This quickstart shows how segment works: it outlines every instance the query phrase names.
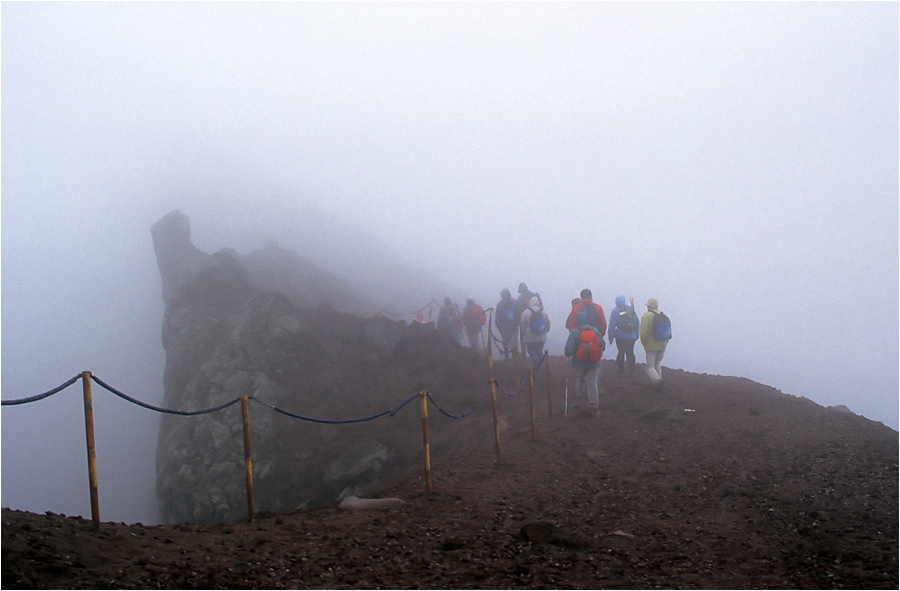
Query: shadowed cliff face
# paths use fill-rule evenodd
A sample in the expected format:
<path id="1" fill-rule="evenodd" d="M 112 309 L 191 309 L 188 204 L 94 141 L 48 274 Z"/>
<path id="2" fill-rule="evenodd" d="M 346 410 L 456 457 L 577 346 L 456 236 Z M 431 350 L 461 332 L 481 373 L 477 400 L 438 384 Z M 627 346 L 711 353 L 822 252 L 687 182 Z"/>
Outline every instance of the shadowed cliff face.
<path id="1" fill-rule="evenodd" d="M 160 220 L 152 230 L 166 306 L 162 332 L 167 358 L 165 374 L 165 407 L 183 411 L 207 409 L 246 395 L 293 413 L 316 418 L 339 419 L 365 417 L 393 407 L 422 389 L 437 394 L 445 405 L 460 412 L 484 404 L 486 370 L 477 355 L 438 334 L 431 326 L 341 313 L 325 302 L 368 308 L 347 286 L 301 257 L 270 244 L 245 258 L 227 249 L 209 256 L 191 245 L 189 225 L 184 215 L 174 211 Z M 298 420 L 251 400 L 250 413 L 255 509 L 285 511 L 371 490 L 421 461 L 421 419 L 416 405 L 410 405 L 396 415 L 356 424 L 324 424 Z M 228 521 L 247 514 L 240 404 L 213 413 L 195 416 L 163 415 L 157 452 L 157 491 L 164 522 Z M 448 420 L 434 422 L 431 434 L 436 448 L 450 435 Z M 471 437 L 470 427 L 455 425 L 453 437 Z"/>

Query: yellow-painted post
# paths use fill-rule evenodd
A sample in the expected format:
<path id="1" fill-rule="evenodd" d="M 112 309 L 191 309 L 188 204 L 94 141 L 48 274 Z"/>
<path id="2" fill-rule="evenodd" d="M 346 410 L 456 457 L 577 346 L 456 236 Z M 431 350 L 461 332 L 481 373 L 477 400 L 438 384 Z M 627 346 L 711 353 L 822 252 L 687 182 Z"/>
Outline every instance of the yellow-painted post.
<path id="1" fill-rule="evenodd" d="M 492 340 L 490 331 L 493 309 L 490 310 L 488 329 L 488 348 L 490 395 L 491 397 L 494 434 L 497 458 L 497 464 L 501 463 L 501 458 L 499 428 L 497 405 L 495 383 L 493 371 L 492 352 Z"/>
<path id="2" fill-rule="evenodd" d="M 519 348 L 518 342 L 514 348 L 515 364 L 515 374 L 516 390 L 518 390 L 521 384 L 519 371 L 520 367 L 520 361 Z"/>
<path id="3" fill-rule="evenodd" d="M 430 494 L 432 490 L 430 455 L 427 416 L 427 392 L 421 390 L 420 394 L 421 398 L 421 410 L 423 429 L 423 439 L 424 455 L 426 478 L 426 492 Z"/>
<path id="4" fill-rule="evenodd" d="M 248 519 L 251 524 L 254 520 L 254 501 L 252 471 L 251 454 L 249 413 L 248 396 L 240 396 L 242 406 L 243 426 L 244 448 L 244 457 L 246 480 L 248 511 Z"/>
<path id="5" fill-rule="evenodd" d="M 93 526 L 95 531 L 99 530 L 100 521 L 99 512 L 99 502 L 96 463 L 96 459 L 95 442 L 93 420 L 91 386 L 91 371 L 83 371 L 82 375 L 87 452 L 89 479 L 90 501 Z"/>
<path id="6" fill-rule="evenodd" d="M 533 369 L 529 369 L 529 386 L 530 402 L 531 418 L 532 434 L 532 438 L 536 438 L 535 417 L 535 409 L 534 386 L 534 378 Z"/>

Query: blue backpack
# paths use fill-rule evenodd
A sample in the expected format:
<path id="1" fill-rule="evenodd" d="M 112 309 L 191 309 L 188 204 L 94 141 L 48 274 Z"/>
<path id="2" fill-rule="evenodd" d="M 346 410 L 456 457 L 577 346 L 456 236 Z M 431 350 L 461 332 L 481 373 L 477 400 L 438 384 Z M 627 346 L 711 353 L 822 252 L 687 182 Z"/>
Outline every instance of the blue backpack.
<path id="1" fill-rule="evenodd" d="M 653 336 L 658 340 L 669 340 L 672 338 L 671 325 L 670 319 L 662 312 L 656 312 L 655 311 L 651 328 Z"/>
<path id="2" fill-rule="evenodd" d="M 597 327 L 599 323 L 598 322 L 598 316 L 596 308 L 594 304 L 582 303 L 581 311 L 584 312 L 587 318 L 587 324 L 593 327 Z"/>
<path id="3" fill-rule="evenodd" d="M 619 310 L 616 327 L 620 331 L 626 333 L 632 333 L 637 331 L 639 327 L 639 323 L 637 315 L 633 307 L 633 301 L 631 306 L 626 305 L 618 309 Z"/>
<path id="4" fill-rule="evenodd" d="M 543 311 L 533 311 L 531 317 L 531 332 L 534 334 L 541 334 L 547 332 L 547 327 L 546 320 L 542 312 Z"/>
<path id="5" fill-rule="evenodd" d="M 511 303 L 501 314 L 499 319 L 501 325 L 510 326 L 514 326 L 516 322 L 515 309 Z"/>

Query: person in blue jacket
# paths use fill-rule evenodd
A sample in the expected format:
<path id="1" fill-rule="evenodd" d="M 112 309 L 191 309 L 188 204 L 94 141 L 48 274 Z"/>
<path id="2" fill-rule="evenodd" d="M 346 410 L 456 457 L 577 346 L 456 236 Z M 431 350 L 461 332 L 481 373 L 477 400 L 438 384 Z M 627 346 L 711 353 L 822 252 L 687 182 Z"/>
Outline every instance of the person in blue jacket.
<path id="1" fill-rule="evenodd" d="M 633 308 L 627 304 L 624 296 L 620 295 L 616 299 L 616 306 L 611 312 L 608 327 L 608 337 L 611 342 L 615 341 L 617 352 L 616 362 L 619 374 L 624 374 L 626 363 L 630 376 L 634 376 L 635 361 L 634 346 L 639 335 L 640 320 Z"/>

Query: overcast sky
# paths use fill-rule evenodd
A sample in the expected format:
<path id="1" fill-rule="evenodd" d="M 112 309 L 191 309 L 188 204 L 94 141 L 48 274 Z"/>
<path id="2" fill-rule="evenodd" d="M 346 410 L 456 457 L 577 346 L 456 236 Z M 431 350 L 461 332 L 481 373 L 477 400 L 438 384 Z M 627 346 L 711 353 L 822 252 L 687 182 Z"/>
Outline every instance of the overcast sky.
<path id="1" fill-rule="evenodd" d="M 674 336 L 663 365 L 704 373 L 743 376 L 825 405 L 843 404 L 859 414 L 898 428 L 898 3 L 322 3 L 128 3 L 3 3 L 2 11 L 2 397 L 10 400 L 46 391 L 85 369 L 138 398 L 160 404 L 165 357 L 160 338 L 163 307 L 149 228 L 161 215 L 178 208 L 190 217 L 195 245 L 210 253 L 227 246 L 247 253 L 272 237 L 288 248 L 306 244 L 295 232 L 312 215 L 372 236 L 410 263 L 432 269 L 461 290 L 488 305 L 523 281 L 541 294 L 554 326 L 551 353 L 560 354 L 568 303 L 586 286 L 609 314 L 616 295 L 656 299 L 672 319 Z M 43 402 L 2 409 L 2 506 L 89 516 L 80 384 Z M 157 416 L 94 388 L 102 519 L 150 522 L 158 518 L 154 489 Z M 329 253 L 299 252 L 321 262 Z"/>

